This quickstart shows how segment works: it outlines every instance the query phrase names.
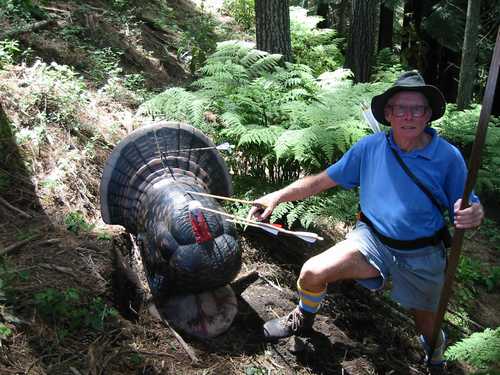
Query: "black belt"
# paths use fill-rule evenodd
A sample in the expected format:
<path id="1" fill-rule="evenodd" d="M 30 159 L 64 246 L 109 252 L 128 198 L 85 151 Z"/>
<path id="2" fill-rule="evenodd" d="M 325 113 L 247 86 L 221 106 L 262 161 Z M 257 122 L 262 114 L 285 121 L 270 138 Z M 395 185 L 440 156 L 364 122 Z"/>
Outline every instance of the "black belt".
<path id="1" fill-rule="evenodd" d="M 393 248 L 403 250 L 411 250 L 428 246 L 435 246 L 439 245 L 443 242 L 444 238 L 448 232 L 448 229 L 446 225 L 440 229 L 432 236 L 428 237 L 424 237 L 418 238 L 414 240 L 399 240 L 388 237 L 382 234 L 376 230 L 372 222 L 360 211 L 358 217 L 359 220 L 368 225 L 381 242 L 386 245 Z"/>

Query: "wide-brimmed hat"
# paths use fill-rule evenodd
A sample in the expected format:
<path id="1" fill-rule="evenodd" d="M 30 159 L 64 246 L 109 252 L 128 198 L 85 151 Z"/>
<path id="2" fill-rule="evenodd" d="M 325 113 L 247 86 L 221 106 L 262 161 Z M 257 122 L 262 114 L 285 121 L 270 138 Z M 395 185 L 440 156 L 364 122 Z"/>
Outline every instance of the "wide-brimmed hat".
<path id="1" fill-rule="evenodd" d="M 403 91 L 412 91 L 421 92 L 427 99 L 432 110 L 431 121 L 438 119 L 444 114 L 446 103 L 442 92 L 435 86 L 425 84 L 425 83 L 421 75 L 418 72 L 413 71 L 403 73 L 397 80 L 394 85 L 382 94 L 373 97 L 371 103 L 371 109 L 374 116 L 377 121 L 385 125 L 390 125 L 385 118 L 384 109 L 388 100 L 397 93 Z"/>

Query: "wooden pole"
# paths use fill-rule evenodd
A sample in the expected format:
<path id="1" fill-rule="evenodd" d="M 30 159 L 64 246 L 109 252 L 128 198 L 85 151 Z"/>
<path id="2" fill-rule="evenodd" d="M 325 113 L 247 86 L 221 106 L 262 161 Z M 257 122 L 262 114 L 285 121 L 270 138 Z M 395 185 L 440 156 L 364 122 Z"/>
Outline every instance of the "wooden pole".
<path id="1" fill-rule="evenodd" d="M 460 209 L 466 209 L 469 205 L 469 197 L 475 184 L 480 164 L 482 150 L 485 142 L 488 124 L 491 113 L 494 97 L 496 84 L 498 77 L 500 65 L 500 27 L 499 27 L 485 91 L 474 143 L 469 163 L 469 171 L 463 195 Z M 448 264 L 445 281 L 443 287 L 431 337 L 429 344 L 433 353 L 437 339 L 452 291 L 453 283 L 460 256 L 464 233 L 464 229 L 455 229 L 452 242 L 451 252 L 448 260 Z"/>

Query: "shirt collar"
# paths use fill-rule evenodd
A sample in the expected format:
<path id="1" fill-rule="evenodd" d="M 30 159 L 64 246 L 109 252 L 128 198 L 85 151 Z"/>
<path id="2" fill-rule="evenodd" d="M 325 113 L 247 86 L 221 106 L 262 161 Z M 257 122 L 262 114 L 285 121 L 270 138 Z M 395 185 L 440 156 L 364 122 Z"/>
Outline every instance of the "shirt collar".
<path id="1" fill-rule="evenodd" d="M 432 137 L 430 143 L 423 148 L 419 149 L 409 152 L 403 152 L 395 142 L 393 136 L 392 128 L 390 131 L 390 143 L 391 147 L 398 151 L 400 153 L 406 156 L 415 157 L 422 157 L 431 160 L 435 154 L 438 144 L 438 139 L 436 130 L 428 126 L 424 131 Z"/>

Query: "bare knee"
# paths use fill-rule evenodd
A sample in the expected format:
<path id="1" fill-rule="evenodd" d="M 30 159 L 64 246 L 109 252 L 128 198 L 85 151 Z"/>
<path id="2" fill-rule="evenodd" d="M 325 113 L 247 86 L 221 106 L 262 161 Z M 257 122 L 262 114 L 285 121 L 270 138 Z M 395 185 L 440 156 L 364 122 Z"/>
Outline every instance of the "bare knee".
<path id="1" fill-rule="evenodd" d="M 323 291 L 327 284 L 326 274 L 325 276 L 322 271 L 317 265 L 316 258 L 312 258 L 305 262 L 301 269 L 299 280 L 300 287 L 308 290 L 314 292 Z"/>

